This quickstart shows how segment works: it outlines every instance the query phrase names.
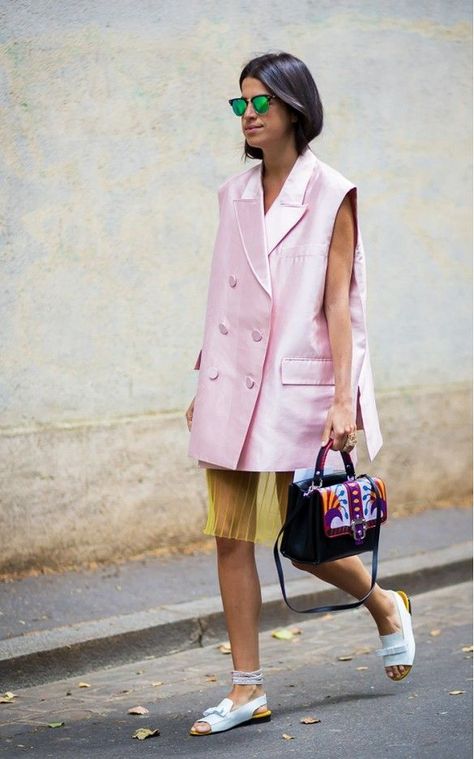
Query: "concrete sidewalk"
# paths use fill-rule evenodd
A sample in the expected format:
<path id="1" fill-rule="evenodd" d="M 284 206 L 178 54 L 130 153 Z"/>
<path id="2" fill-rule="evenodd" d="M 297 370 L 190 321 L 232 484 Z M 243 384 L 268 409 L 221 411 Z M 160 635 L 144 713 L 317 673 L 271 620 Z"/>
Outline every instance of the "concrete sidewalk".
<path id="1" fill-rule="evenodd" d="M 226 636 L 213 553 L 145 559 L 105 567 L 92 571 L 80 571 L 29 578 L 0 585 L 0 691 L 88 671 L 94 667 L 122 663 L 153 655 L 163 655 L 195 646 L 202 646 Z M 450 508 L 390 520 L 382 527 L 379 578 L 384 585 L 405 587 L 410 593 L 424 591 L 469 579 L 472 566 L 471 513 L 468 509 Z M 262 629 L 309 617 L 290 612 L 282 601 L 271 549 L 257 545 L 257 560 L 264 598 Z M 289 596 L 295 605 L 301 607 L 342 600 L 344 595 L 298 570 L 284 559 Z M 363 560 L 369 563 L 371 555 L 365 553 Z"/>

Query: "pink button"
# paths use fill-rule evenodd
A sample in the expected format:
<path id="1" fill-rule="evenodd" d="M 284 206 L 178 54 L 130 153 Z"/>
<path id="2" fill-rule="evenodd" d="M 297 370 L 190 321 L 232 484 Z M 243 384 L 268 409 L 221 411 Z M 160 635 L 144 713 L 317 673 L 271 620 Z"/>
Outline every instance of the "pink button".
<path id="1" fill-rule="evenodd" d="M 251 334 L 252 334 L 252 338 L 253 340 L 258 342 L 258 341 L 262 340 L 262 334 L 259 330 L 255 329 L 254 329 Z"/>
<path id="2" fill-rule="evenodd" d="M 245 380 L 247 388 L 251 389 L 255 384 L 255 382 L 252 377 L 248 376 L 246 376 Z"/>
<path id="3" fill-rule="evenodd" d="M 219 324 L 219 331 L 224 335 L 228 333 L 228 329 L 226 325 L 222 322 L 220 323 Z"/>
<path id="4" fill-rule="evenodd" d="M 229 284 L 231 287 L 235 287 L 237 283 L 237 279 L 234 275 L 230 275 L 228 279 Z"/>
<path id="5" fill-rule="evenodd" d="M 218 369 L 215 367 L 210 367 L 208 371 L 208 375 L 210 379 L 215 379 L 218 377 L 219 373 Z"/>

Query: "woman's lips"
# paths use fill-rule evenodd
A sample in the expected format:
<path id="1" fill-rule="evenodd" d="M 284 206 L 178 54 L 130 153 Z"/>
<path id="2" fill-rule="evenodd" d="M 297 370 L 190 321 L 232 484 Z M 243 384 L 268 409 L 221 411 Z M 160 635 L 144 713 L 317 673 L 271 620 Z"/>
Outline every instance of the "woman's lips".
<path id="1" fill-rule="evenodd" d="M 245 132 L 252 133 L 257 131 L 263 127 L 260 126 L 250 126 L 245 128 Z"/>

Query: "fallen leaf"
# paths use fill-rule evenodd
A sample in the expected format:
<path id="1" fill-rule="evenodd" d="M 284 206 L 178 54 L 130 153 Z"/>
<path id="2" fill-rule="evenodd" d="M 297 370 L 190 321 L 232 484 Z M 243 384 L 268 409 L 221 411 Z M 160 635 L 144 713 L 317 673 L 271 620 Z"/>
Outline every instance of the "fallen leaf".
<path id="1" fill-rule="evenodd" d="M 463 690 L 454 690 L 449 692 L 449 695 L 451 695 L 455 696 L 465 694 L 465 691 Z"/>
<path id="2" fill-rule="evenodd" d="M 219 651 L 223 654 L 230 654 L 231 652 L 231 646 L 229 642 L 224 642 L 218 646 Z"/>
<path id="3" fill-rule="evenodd" d="M 211 682 L 217 682 L 217 678 L 216 675 L 207 675 L 206 677 L 206 681 Z"/>
<path id="4" fill-rule="evenodd" d="M 418 694 L 416 693 L 410 695 L 409 694 L 408 699 L 413 699 L 418 697 Z"/>
<path id="5" fill-rule="evenodd" d="M 282 738 L 286 740 L 289 740 L 294 739 L 294 736 L 289 735 L 285 733 L 283 735 L 282 733 Z"/>
<path id="6" fill-rule="evenodd" d="M 373 648 L 369 646 L 364 646 L 355 649 L 354 654 L 355 655 L 357 656 L 363 654 L 367 654 L 372 652 Z"/>
<path id="7" fill-rule="evenodd" d="M 144 673 L 144 671 L 143 670 L 139 670 L 135 672 L 137 673 L 135 674 L 140 675 Z"/>
<path id="8" fill-rule="evenodd" d="M 0 695 L 0 703 L 9 703 L 13 702 L 14 698 L 16 698 L 16 694 L 13 693 L 8 691 L 9 692 L 5 692 L 1 697 Z"/>
<path id="9" fill-rule="evenodd" d="M 302 630 L 300 627 L 296 626 L 291 626 L 293 627 L 288 628 L 291 633 L 296 636 L 297 635 L 301 635 L 303 631 Z"/>
<path id="10" fill-rule="evenodd" d="M 355 670 L 360 671 L 364 671 L 368 670 L 368 666 L 359 666 L 355 668 L 357 669 Z"/>
<path id="11" fill-rule="evenodd" d="M 430 635 L 433 637 L 437 637 L 441 634 L 441 630 L 439 629 L 434 629 L 430 631 Z"/>
<path id="12" fill-rule="evenodd" d="M 51 722 L 53 723 L 48 723 L 48 727 L 53 728 L 58 728 L 62 726 L 64 726 L 64 722 Z"/>
<path id="13" fill-rule="evenodd" d="M 353 657 L 348 655 L 344 655 L 346 656 L 341 656 L 337 657 L 339 661 L 351 661 Z"/>
<path id="14" fill-rule="evenodd" d="M 332 619 L 333 615 L 331 613 L 327 613 L 323 615 L 322 620 L 327 620 Z"/>
<path id="15" fill-rule="evenodd" d="M 152 682 L 152 686 L 155 687 L 160 686 L 164 684 L 162 681 L 155 681 L 157 682 Z"/>
<path id="16" fill-rule="evenodd" d="M 160 729 L 143 728 L 139 728 L 132 734 L 132 738 L 136 738 L 139 740 L 144 740 L 150 737 L 160 735 Z"/>
<path id="17" fill-rule="evenodd" d="M 320 719 L 312 717 L 308 716 L 310 717 L 305 717 L 301 719 L 300 720 L 301 723 L 306 724 L 314 724 L 319 723 L 322 721 Z"/>
<path id="18" fill-rule="evenodd" d="M 464 646 L 462 647 L 462 651 L 465 653 L 469 653 L 474 651 L 474 646 L 472 645 L 467 645 L 469 646 Z"/>
<path id="19" fill-rule="evenodd" d="M 80 688 L 88 688 L 92 686 L 86 682 L 80 682 L 78 686 Z"/>
<path id="20" fill-rule="evenodd" d="M 132 708 L 128 709 L 129 714 L 137 715 L 141 715 L 148 714 L 149 710 L 145 707 L 141 706 L 130 707 Z"/>
<path id="21" fill-rule="evenodd" d="M 290 630 L 286 628 L 282 628 L 282 629 L 275 630 L 271 632 L 272 637 L 276 638 L 280 640 L 292 640 L 294 636 L 294 635 Z"/>

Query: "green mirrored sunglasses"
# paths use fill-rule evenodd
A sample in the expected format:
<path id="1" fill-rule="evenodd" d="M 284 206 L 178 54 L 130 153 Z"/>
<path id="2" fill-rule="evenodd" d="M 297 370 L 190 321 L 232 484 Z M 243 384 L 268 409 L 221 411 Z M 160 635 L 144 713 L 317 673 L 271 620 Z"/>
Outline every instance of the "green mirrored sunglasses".
<path id="1" fill-rule="evenodd" d="M 263 95 L 257 95 L 249 99 L 243 98 L 244 97 L 233 98 L 228 101 L 232 108 L 235 115 L 241 117 L 246 111 L 248 103 L 251 102 L 256 113 L 261 114 L 267 113 L 269 109 L 270 101 L 278 96 L 274 95 L 261 94 Z"/>

